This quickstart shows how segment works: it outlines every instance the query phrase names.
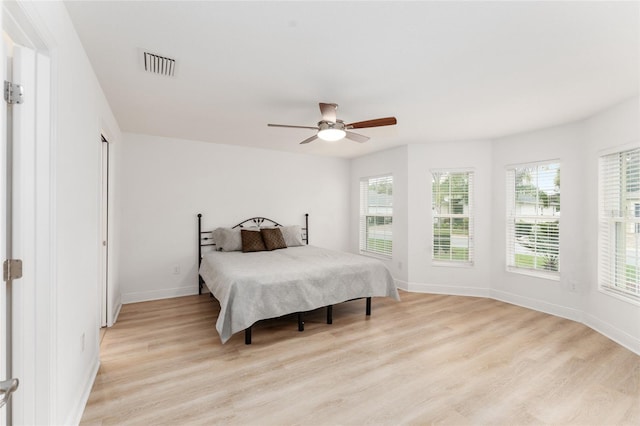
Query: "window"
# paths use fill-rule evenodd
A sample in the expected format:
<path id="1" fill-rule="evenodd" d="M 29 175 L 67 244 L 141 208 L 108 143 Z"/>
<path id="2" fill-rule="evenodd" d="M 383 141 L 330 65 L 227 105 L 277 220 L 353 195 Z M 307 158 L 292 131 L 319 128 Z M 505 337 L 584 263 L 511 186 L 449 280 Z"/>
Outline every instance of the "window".
<path id="1" fill-rule="evenodd" d="M 472 208 L 473 172 L 465 171 L 458 172 L 440 171 L 432 171 L 432 203 L 433 225 L 433 246 L 432 259 L 436 261 L 467 263 L 473 263 L 473 215 Z"/>
<path id="2" fill-rule="evenodd" d="M 549 278 L 558 279 L 560 262 L 559 255 L 559 248 L 560 228 L 559 224 L 560 212 L 560 165 L 557 161 L 547 163 L 531 164 L 512 167 L 507 170 L 507 255 L 506 264 L 509 271 L 522 273 Z"/>
<path id="3" fill-rule="evenodd" d="M 392 251 L 393 194 L 393 178 L 391 175 L 361 179 L 360 184 L 360 249 L 361 253 L 373 254 L 391 257 Z"/>
<path id="4" fill-rule="evenodd" d="M 640 268 L 640 148 L 604 156 L 600 158 L 599 179 L 599 236 L 598 273 L 599 287 L 604 290 L 615 293 L 629 300 L 640 302 L 640 286 L 639 282 Z"/>

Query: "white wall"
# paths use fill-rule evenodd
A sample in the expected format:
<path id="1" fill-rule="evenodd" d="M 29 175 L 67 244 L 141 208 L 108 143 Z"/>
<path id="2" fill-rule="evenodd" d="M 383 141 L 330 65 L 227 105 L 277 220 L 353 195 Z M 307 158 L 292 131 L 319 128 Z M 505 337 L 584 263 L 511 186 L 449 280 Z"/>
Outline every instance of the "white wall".
<path id="1" fill-rule="evenodd" d="M 638 97 L 600 113 L 589 120 L 495 140 L 493 146 L 493 183 L 494 189 L 492 239 L 494 243 L 491 278 L 491 297 L 583 322 L 640 354 L 640 307 L 599 292 L 597 288 L 597 264 L 598 152 L 631 143 L 640 144 Z M 507 272 L 505 266 L 505 167 L 514 164 L 553 159 L 559 159 L 561 164 L 560 280 L 556 281 Z"/>
<path id="2" fill-rule="evenodd" d="M 580 295 L 585 278 L 584 271 L 587 265 L 583 250 L 585 242 L 584 206 L 586 189 L 584 185 L 584 172 L 585 154 L 582 127 L 580 123 L 567 125 L 509 137 L 493 141 L 493 181 L 494 193 L 492 210 L 494 219 L 492 237 L 494 242 L 491 279 L 493 296 L 499 299 L 531 307 L 565 317 L 580 320 L 582 307 Z M 505 243 L 506 239 L 506 167 L 511 165 L 548 160 L 559 160 L 561 167 L 560 266 L 560 281 L 534 277 L 506 271 Z"/>
<path id="3" fill-rule="evenodd" d="M 597 158 L 604 151 L 622 146 L 639 146 L 640 134 L 638 98 L 634 98 L 583 121 L 489 141 L 416 144 L 368 155 L 351 161 L 350 184 L 351 191 L 350 236 L 350 250 L 358 252 L 359 179 L 391 172 L 394 176 L 394 243 L 392 260 L 385 261 L 400 287 L 411 291 L 482 296 L 486 296 L 583 322 L 634 351 L 640 354 L 640 307 L 600 292 L 597 288 Z M 547 160 L 560 160 L 562 189 L 561 216 L 560 280 L 550 280 L 506 271 L 505 250 L 506 233 L 505 180 L 506 166 Z M 430 259 L 431 244 L 430 169 L 471 168 L 475 171 L 475 261 L 472 267 L 445 267 L 433 265 Z"/>
<path id="4" fill-rule="evenodd" d="M 491 251 L 489 233 L 491 222 L 491 146 L 489 141 L 440 144 L 415 144 L 371 154 L 351 160 L 351 176 L 350 251 L 357 253 L 359 237 L 359 182 L 361 178 L 391 173 L 394 178 L 394 189 L 393 254 L 391 260 L 383 260 L 391 271 L 399 287 L 406 290 L 469 295 L 488 295 Z M 430 170 L 437 168 L 471 168 L 475 171 L 476 243 L 476 262 L 471 267 L 453 267 L 433 266 L 431 259 L 432 225 L 431 198 L 431 179 Z"/>
<path id="5" fill-rule="evenodd" d="M 401 288 L 406 288 L 408 280 L 408 271 L 409 267 L 408 260 L 408 193 L 407 176 L 408 146 L 396 148 L 378 152 L 351 160 L 349 184 L 350 191 L 349 232 L 350 236 L 349 251 L 359 254 L 359 221 L 360 191 L 359 187 L 361 178 L 392 174 L 393 178 L 393 246 L 391 259 L 380 259 L 386 264 L 396 281 L 396 285 Z"/>
<path id="6" fill-rule="evenodd" d="M 584 181 L 586 210 L 584 220 L 586 228 L 590 232 L 585 232 L 583 253 L 585 257 L 585 280 L 582 288 L 583 292 L 585 317 L 584 322 L 640 354 L 640 306 L 630 304 L 598 290 L 597 278 L 598 180 L 598 157 L 613 152 L 640 146 L 640 98 L 635 97 L 584 122 L 584 142 L 586 150 Z"/>
<path id="7" fill-rule="evenodd" d="M 52 281 L 39 283 L 50 287 L 53 295 L 51 325 L 53 345 L 50 353 L 39 352 L 36 356 L 45 358 L 51 370 L 49 395 L 51 400 L 41 402 L 50 406 L 47 424 L 73 424 L 79 421 L 99 364 L 99 337 L 98 304 L 100 228 L 99 224 L 100 180 L 100 131 L 106 124 L 111 130 L 112 142 L 118 143 L 120 138 L 119 129 L 65 8 L 62 2 L 28 2 L 21 5 L 48 46 L 52 61 L 52 212 Z"/>
<path id="8" fill-rule="evenodd" d="M 309 212 L 310 244 L 345 251 L 348 245 L 348 182 L 349 164 L 347 160 L 295 154 L 277 151 L 124 133 L 117 204 L 120 209 L 119 260 L 118 280 L 120 284 L 124 303 L 197 293 L 197 213 L 203 213 L 203 229 L 212 229 L 219 226 L 230 227 L 245 219 L 256 216 L 268 217 L 284 225 L 304 224 L 304 214 Z M 180 268 L 180 273 L 174 274 L 174 267 Z"/>
<path id="9" fill-rule="evenodd" d="M 471 141 L 469 142 L 417 144 L 409 146 L 409 219 L 409 290 L 436 293 L 481 296 L 488 296 L 490 280 L 490 263 L 493 253 L 490 231 L 491 227 L 492 174 L 491 141 Z M 474 171 L 473 207 L 474 227 L 474 263 L 469 266 L 444 266 L 432 262 L 432 246 L 433 236 L 431 196 L 431 172 L 435 169 L 462 169 Z"/>

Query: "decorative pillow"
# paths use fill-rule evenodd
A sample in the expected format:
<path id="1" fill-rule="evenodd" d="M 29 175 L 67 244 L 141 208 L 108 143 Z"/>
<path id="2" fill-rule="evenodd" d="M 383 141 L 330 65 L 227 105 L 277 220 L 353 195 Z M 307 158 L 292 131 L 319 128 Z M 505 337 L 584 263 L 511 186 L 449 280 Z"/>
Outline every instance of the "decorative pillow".
<path id="1" fill-rule="evenodd" d="M 286 226 L 279 228 L 281 231 L 285 241 L 287 247 L 299 246 L 303 246 L 302 236 L 302 232 L 301 227 L 297 225 L 291 226 Z"/>
<path id="2" fill-rule="evenodd" d="M 265 251 L 266 249 L 262 236 L 261 232 L 259 232 L 242 229 L 241 231 L 242 249 L 243 253 L 250 252 Z"/>
<path id="3" fill-rule="evenodd" d="M 282 232 L 279 228 L 266 228 L 260 230 L 264 243 L 266 250 L 271 251 L 276 249 L 280 249 L 287 248 Z"/>
<path id="4" fill-rule="evenodd" d="M 242 243 L 240 229 L 222 228 L 216 228 L 212 234 L 213 240 L 216 245 L 217 250 L 226 252 L 233 251 L 240 251 L 242 248 Z"/>

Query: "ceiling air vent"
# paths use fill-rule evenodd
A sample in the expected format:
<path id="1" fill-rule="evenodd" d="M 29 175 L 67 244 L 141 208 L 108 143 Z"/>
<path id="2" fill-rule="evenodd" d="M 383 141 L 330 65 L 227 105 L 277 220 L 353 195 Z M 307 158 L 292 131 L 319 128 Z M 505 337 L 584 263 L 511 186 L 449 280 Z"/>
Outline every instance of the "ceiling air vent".
<path id="1" fill-rule="evenodd" d="M 145 51 L 143 52 L 144 58 L 144 67 L 145 71 L 156 74 L 168 76 L 174 76 L 175 72 L 176 60 L 156 54 L 150 53 Z"/>

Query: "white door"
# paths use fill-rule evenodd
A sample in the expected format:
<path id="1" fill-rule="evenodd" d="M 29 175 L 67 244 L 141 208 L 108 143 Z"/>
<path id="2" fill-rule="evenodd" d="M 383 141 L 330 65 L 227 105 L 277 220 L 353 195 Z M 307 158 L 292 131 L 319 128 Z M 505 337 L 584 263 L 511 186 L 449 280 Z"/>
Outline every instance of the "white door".
<path id="1" fill-rule="evenodd" d="M 4 100 L 0 104 L 0 141 L 2 141 L 0 148 L 0 180 L 0 260 L 4 261 L 7 257 L 7 194 L 7 175 L 5 172 L 7 165 L 7 109 Z M 11 323 L 8 320 L 6 285 L 3 278 L 2 284 L 0 287 L 0 381 L 4 381 L 5 388 L 11 385 L 4 380 L 10 379 L 9 374 L 11 373 L 7 370 L 8 358 L 7 326 Z M 7 74 L 7 59 L 9 50 L 11 46 L 8 45 L 9 41 L 4 36 L 0 46 L 0 66 L 2 71 L 3 81 L 11 78 Z M 5 390 L 0 396 L 5 403 L 0 409 L 0 425 L 7 425 L 7 401 L 3 398 L 8 397 Z M 0 8 L 0 15 L 2 11 Z"/>
<path id="2" fill-rule="evenodd" d="M 1 323 L 8 325 L 3 333 L 2 358 L 4 364 L 2 380 L 18 377 L 20 381 L 19 387 L 0 414 L 2 424 L 39 424 L 47 421 L 50 402 L 49 387 L 50 368 L 49 364 L 50 342 L 50 264 L 50 154 L 49 150 L 50 128 L 50 59 L 30 49 L 14 44 L 8 34 L 3 33 L 3 62 L 8 66 L 3 69 L 4 79 L 20 85 L 23 93 L 20 103 L 8 104 L 3 100 L 2 170 L 7 172 L 3 178 L 2 199 L 2 232 L 3 259 L 20 259 L 22 263 L 21 277 L 3 282 L 1 293 L 4 316 Z M 36 293 L 36 282 L 40 285 Z"/>
<path id="3" fill-rule="evenodd" d="M 3 62 L 6 67 L 3 82 L 3 153 L 3 192 L 2 205 L 3 281 L 4 285 L 2 293 L 4 334 L 2 350 L 3 374 L 0 390 L 1 397 L 0 402 L 3 406 L 4 422 L 9 425 L 13 424 L 15 400 L 18 384 L 16 363 L 16 356 L 21 357 L 22 337 L 18 333 L 22 330 L 20 303 L 25 294 L 19 288 L 22 272 L 18 270 L 21 265 L 21 249 L 19 241 L 25 235 L 20 235 L 21 211 L 22 205 L 19 192 L 23 184 L 21 180 L 21 157 L 28 146 L 21 147 L 17 139 L 21 137 L 29 138 L 17 121 L 25 117 L 20 110 L 22 101 L 23 80 L 27 85 L 33 82 L 32 76 L 28 75 L 22 79 L 21 72 L 30 67 L 31 55 L 24 55 L 12 41 L 8 35 L 3 34 Z"/>

